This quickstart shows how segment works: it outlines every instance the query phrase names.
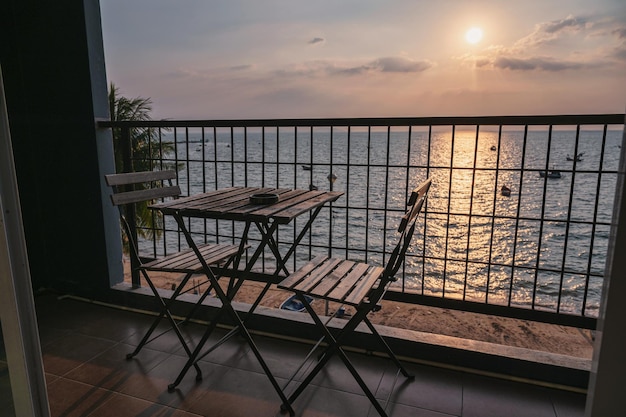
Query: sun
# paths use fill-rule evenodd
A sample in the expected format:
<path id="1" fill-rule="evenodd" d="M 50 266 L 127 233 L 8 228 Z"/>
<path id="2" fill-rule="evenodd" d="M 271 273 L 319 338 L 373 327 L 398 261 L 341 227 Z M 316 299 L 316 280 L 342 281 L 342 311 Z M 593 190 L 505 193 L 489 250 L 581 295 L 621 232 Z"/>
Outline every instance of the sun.
<path id="1" fill-rule="evenodd" d="M 465 37 L 466 41 L 471 44 L 476 44 L 481 40 L 483 36 L 483 30 L 477 27 L 472 27 L 466 32 Z"/>

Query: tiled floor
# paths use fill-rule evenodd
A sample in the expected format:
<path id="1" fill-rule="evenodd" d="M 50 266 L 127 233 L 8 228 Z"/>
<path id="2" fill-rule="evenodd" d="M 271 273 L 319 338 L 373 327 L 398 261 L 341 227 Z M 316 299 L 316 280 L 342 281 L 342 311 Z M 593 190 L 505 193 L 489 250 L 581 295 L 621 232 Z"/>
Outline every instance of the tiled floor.
<path id="1" fill-rule="evenodd" d="M 152 319 L 148 316 L 71 299 L 46 295 L 37 297 L 36 301 L 51 412 L 53 416 L 176 416 L 280 416 L 280 400 L 245 342 L 237 336 L 200 361 L 204 379 L 196 383 L 194 370 L 189 372 L 175 392 L 169 393 L 166 386 L 174 380 L 185 361 L 185 355 L 173 333 L 168 333 L 150 344 L 133 360 L 126 360 L 124 355 L 133 349 Z M 408 384 L 401 375 L 393 389 L 396 371 L 391 361 L 351 353 L 351 358 L 367 384 L 376 394 L 391 417 L 499 416 L 568 417 L 584 415 L 584 395 L 425 366 L 408 364 L 416 379 Z M 374 416 L 378 415 L 340 360 L 333 360 L 294 404 L 296 415 L 305 417 L 324 416 Z M 261 337 L 254 338 L 278 381 L 283 385 L 307 352 L 307 345 Z M 201 330 L 200 325 L 185 326 L 186 335 L 197 338 Z"/>

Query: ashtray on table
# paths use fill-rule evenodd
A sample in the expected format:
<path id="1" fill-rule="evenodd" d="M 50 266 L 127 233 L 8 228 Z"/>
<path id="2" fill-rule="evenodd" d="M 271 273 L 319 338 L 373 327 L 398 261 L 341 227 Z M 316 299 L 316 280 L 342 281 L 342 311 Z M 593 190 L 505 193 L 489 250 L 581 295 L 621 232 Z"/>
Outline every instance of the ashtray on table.
<path id="1" fill-rule="evenodd" d="M 252 194 L 249 198 L 251 204 L 271 204 L 275 203 L 279 201 L 279 195 L 274 193 L 258 193 L 256 194 Z"/>

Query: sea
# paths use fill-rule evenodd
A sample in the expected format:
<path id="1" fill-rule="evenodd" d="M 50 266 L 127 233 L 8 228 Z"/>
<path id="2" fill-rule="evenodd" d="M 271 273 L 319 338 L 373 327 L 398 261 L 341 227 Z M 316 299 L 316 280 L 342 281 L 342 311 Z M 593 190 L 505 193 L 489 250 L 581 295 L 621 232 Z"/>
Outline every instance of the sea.
<path id="1" fill-rule="evenodd" d="M 161 132 L 162 140 L 174 148 L 162 158 L 166 164 L 177 164 L 182 191 L 189 195 L 219 188 L 239 186 L 330 189 L 344 192 L 344 196 L 321 212 L 291 261 L 291 268 L 295 268 L 321 252 L 383 265 L 397 239 L 396 229 L 411 190 L 429 177 L 432 181 L 427 203 L 397 285 L 399 290 L 477 302 L 526 307 L 574 315 L 597 316 L 612 220 L 618 167 L 623 143 L 622 131 L 561 127 L 502 127 L 449 126 L 426 128 L 364 128 L 180 129 Z M 193 220 L 189 225 L 200 239 L 233 240 L 242 233 L 242 225 L 231 222 Z M 286 249 L 306 220 L 299 220 L 278 232 L 281 249 Z M 174 224 L 166 223 L 168 231 L 161 239 L 164 244 L 174 246 L 181 243 Z M 560 178 L 542 177 L 545 171 L 559 171 Z M 509 187 L 511 195 L 502 195 L 501 186 Z M 271 265 L 271 253 L 262 261 Z"/>

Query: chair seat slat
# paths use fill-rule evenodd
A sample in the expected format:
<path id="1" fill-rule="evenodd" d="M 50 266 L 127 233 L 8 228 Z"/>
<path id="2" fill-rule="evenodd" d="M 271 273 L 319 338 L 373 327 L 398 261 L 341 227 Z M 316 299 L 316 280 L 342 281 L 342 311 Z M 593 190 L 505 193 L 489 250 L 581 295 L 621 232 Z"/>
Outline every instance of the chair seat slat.
<path id="1" fill-rule="evenodd" d="M 144 264 L 143 268 L 147 270 L 157 271 L 189 273 L 198 272 L 202 270 L 202 265 L 194 252 L 190 248 L 182 251 Z M 206 262 L 209 265 L 217 263 L 237 253 L 240 247 L 234 245 L 228 245 L 206 244 L 206 245 L 197 246 Z"/>
<path id="2" fill-rule="evenodd" d="M 340 263 L 340 259 L 328 258 L 322 263 L 316 266 L 316 268 L 306 277 L 299 283 L 295 289 L 297 291 L 309 293 L 320 284 L 335 267 Z"/>
<path id="3" fill-rule="evenodd" d="M 337 286 L 348 272 L 352 269 L 356 262 L 350 261 L 342 261 L 334 270 L 324 277 L 323 281 L 319 284 L 311 291 L 311 295 L 323 298 Z"/>
<path id="4" fill-rule="evenodd" d="M 284 289 L 291 290 L 308 274 L 314 269 L 328 257 L 324 255 L 319 255 L 313 259 L 296 271 L 291 274 L 286 278 L 278 284 L 278 288 Z"/>
<path id="5" fill-rule="evenodd" d="M 341 283 L 334 288 L 328 295 L 329 298 L 336 300 L 340 302 L 344 302 L 346 298 L 349 294 L 355 287 L 369 267 L 369 265 L 364 263 L 356 263 L 349 273 L 342 279 Z"/>
<path id="6" fill-rule="evenodd" d="M 357 305 L 361 303 L 370 292 L 377 282 L 379 281 L 384 269 L 376 266 L 377 267 L 371 267 L 361 278 L 357 285 L 353 289 L 350 294 L 346 297 L 344 301 L 346 304 L 350 304 Z"/>

